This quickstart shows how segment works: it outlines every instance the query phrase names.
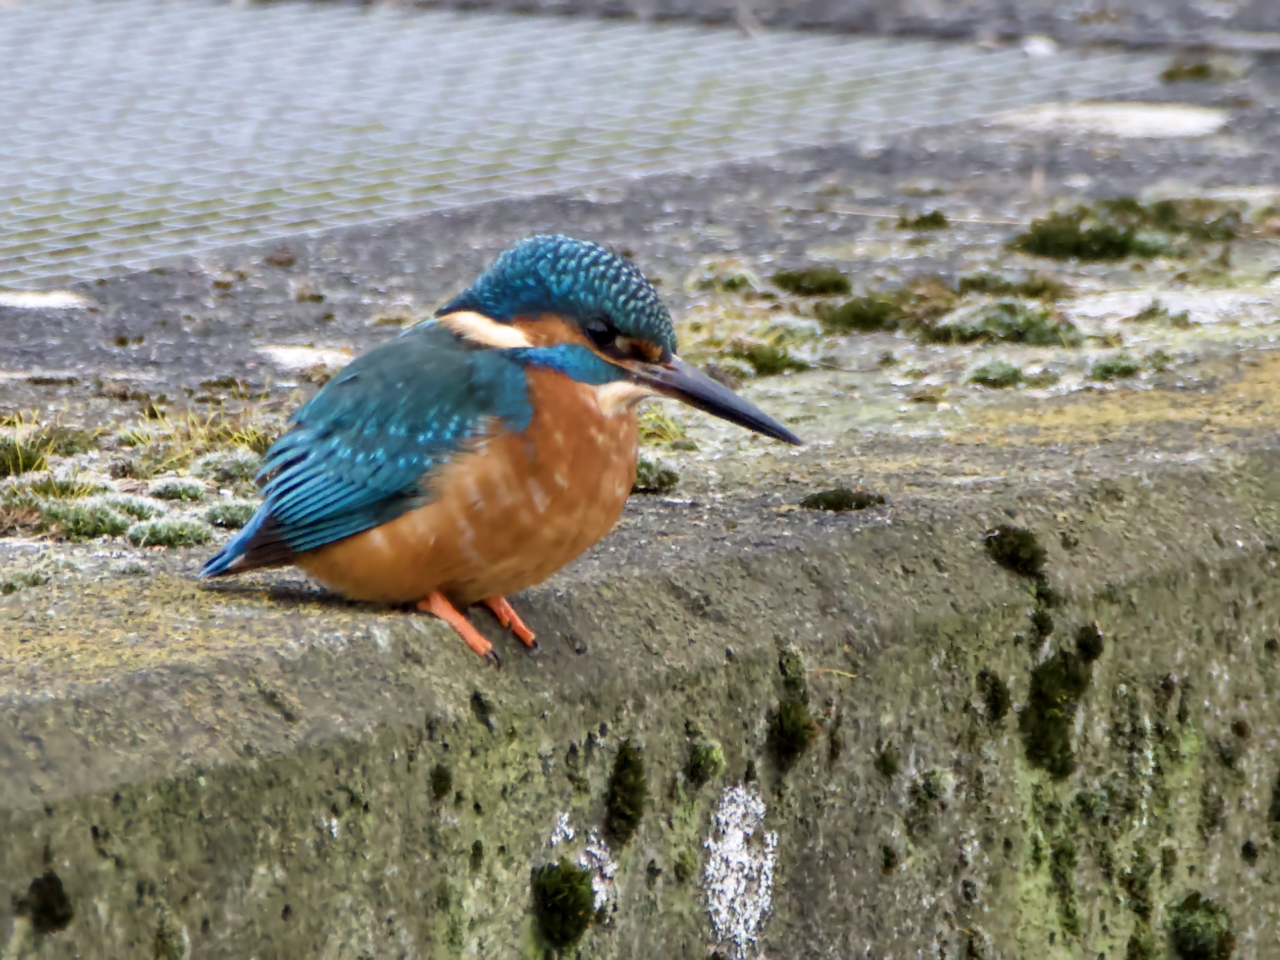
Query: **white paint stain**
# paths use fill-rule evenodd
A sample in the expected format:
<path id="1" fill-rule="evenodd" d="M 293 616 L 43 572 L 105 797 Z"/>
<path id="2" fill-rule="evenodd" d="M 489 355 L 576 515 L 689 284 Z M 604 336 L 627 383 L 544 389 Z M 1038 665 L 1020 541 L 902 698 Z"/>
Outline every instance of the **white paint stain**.
<path id="1" fill-rule="evenodd" d="M 550 846 L 554 847 L 565 841 L 573 840 L 576 834 L 569 821 L 569 813 L 560 811 L 557 816 L 548 842 Z"/>
<path id="2" fill-rule="evenodd" d="M 302 371 L 317 367 L 338 368 L 344 367 L 352 360 L 353 352 L 350 347 L 336 347 L 318 348 L 306 346 L 284 345 L 270 345 L 257 348 L 258 352 L 274 365 L 288 371 Z"/>
<path id="3" fill-rule="evenodd" d="M 1036 131 L 1066 131 L 1103 134 L 1129 138 L 1173 138 L 1206 136 L 1216 132 L 1225 125 L 1229 114 L 1224 110 L 1185 104 L 1147 103 L 1086 103 L 1042 104 L 1002 113 L 996 116 L 996 122 Z"/>
<path id="4" fill-rule="evenodd" d="M 717 941 L 729 948 L 732 956 L 743 957 L 748 946 L 755 943 L 760 929 L 770 909 L 776 857 L 777 833 L 763 830 L 766 807 L 761 799 L 741 785 L 734 785 L 725 790 L 714 814 L 712 835 L 703 843 L 710 855 L 702 875 L 707 909 Z"/>
<path id="5" fill-rule="evenodd" d="M 82 309 L 92 305 L 92 301 L 69 291 L 33 291 L 9 290 L 0 292 L 0 307 L 23 309 Z"/>
<path id="6" fill-rule="evenodd" d="M 578 859 L 578 866 L 592 870 L 593 907 L 598 910 L 613 897 L 614 890 L 614 879 L 618 867 L 612 857 L 607 844 L 603 841 L 598 832 L 593 830 L 589 835 L 585 849 Z"/>

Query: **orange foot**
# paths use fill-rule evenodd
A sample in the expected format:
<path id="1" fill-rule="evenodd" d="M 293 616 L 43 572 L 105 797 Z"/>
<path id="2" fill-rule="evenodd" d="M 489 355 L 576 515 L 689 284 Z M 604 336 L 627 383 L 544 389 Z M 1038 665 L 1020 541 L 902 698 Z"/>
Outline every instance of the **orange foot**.
<path id="1" fill-rule="evenodd" d="M 476 654 L 500 667 L 501 661 L 488 640 L 481 636 L 459 611 L 440 592 L 434 592 L 425 599 L 418 602 L 417 607 L 421 611 L 431 613 L 445 622 L 457 633 Z"/>
<path id="2" fill-rule="evenodd" d="M 492 611 L 503 627 L 509 629 L 527 646 L 536 651 L 540 648 L 536 641 L 535 635 L 524 623 L 505 598 L 500 596 L 486 598 L 481 602 Z"/>

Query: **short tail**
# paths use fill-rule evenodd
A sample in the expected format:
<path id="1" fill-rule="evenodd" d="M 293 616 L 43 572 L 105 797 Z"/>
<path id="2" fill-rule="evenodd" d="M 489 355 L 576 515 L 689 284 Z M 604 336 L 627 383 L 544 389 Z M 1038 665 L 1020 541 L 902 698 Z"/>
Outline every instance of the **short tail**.
<path id="1" fill-rule="evenodd" d="M 244 566 L 237 563 L 243 559 L 253 537 L 259 532 L 269 516 L 267 505 L 263 504 L 244 527 L 215 555 L 206 562 L 200 573 L 200 578 L 211 578 L 237 572 Z"/>

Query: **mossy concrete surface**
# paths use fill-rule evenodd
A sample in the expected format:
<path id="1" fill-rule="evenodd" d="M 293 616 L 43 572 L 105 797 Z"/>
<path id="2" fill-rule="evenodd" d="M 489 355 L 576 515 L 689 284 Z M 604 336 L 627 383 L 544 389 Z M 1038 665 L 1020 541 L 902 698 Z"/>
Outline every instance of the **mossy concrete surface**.
<path id="1" fill-rule="evenodd" d="M 751 444 L 747 454 L 681 461 L 679 498 L 634 497 L 619 529 L 580 563 L 514 601 L 543 643 L 532 656 L 477 611 L 472 619 L 497 640 L 504 668 L 490 669 L 439 623 L 417 614 L 335 602 L 286 572 L 205 588 L 191 576 L 208 548 L 155 550 L 144 575 L 82 545 L 56 546 L 77 569 L 0 599 L 3 723 L 0 741 L 0 955 L 7 957 L 539 957 L 579 935 L 589 870 L 594 915 L 568 955 L 599 957 L 1151 957 L 1197 938 L 1251 959 L 1277 955 L 1280 730 L 1280 452 L 1274 355 L 1209 368 L 1197 391 L 1093 392 L 1042 404 L 992 403 L 958 424 L 876 432 L 859 429 L 856 399 L 833 400 L 803 426 L 813 443 L 802 452 Z M 800 508 L 803 496 L 844 484 L 863 486 L 887 502 L 844 512 Z M 1015 529 L 1035 537 L 1037 564 L 999 564 L 988 544 Z M 809 373 L 791 385 L 797 397 L 827 374 Z M 717 762 L 690 764 L 713 743 Z"/>

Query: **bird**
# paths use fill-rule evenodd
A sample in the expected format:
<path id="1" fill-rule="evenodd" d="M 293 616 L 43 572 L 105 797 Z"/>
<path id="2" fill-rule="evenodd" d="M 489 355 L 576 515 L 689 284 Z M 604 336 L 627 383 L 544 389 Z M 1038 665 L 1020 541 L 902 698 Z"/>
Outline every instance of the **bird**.
<path id="1" fill-rule="evenodd" d="M 473 652 L 500 667 L 500 656 L 464 615 L 468 607 L 483 603 L 525 645 L 537 649 L 536 638 L 505 597 L 542 582 L 598 542 L 615 525 L 634 483 L 639 444 L 637 406 L 650 397 L 668 397 L 786 444 L 803 441 L 762 411 L 679 357 L 672 316 L 653 286 L 629 259 L 597 244 L 561 235 L 537 235 L 504 249 L 471 286 L 416 325 L 352 361 L 291 415 L 285 431 L 266 452 L 256 479 L 263 500 L 247 524 L 202 567 L 201 578 L 293 564 L 332 591 L 353 600 L 410 606 L 447 622 Z"/>

